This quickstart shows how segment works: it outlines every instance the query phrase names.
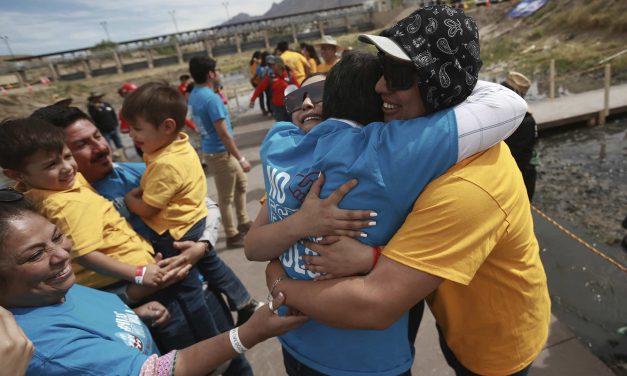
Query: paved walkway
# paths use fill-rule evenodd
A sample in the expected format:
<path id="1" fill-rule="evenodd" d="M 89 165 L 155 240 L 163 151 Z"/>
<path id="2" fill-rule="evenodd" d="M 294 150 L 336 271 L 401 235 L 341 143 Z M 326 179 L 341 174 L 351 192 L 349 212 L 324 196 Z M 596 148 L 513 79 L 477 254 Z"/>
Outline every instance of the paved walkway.
<path id="1" fill-rule="evenodd" d="M 602 375 L 614 375 L 611 371 L 596 357 L 563 325 L 553 316 L 550 337 L 544 349 L 534 363 L 530 375 L 571 375 L 575 376 Z M 273 122 L 255 112 L 250 112 L 241 116 L 235 123 L 236 140 L 246 158 L 252 163 L 253 168 L 249 175 L 248 211 L 253 219 L 260 207 L 258 201 L 264 191 L 262 173 L 259 158 L 259 143 Z M 427 309 L 416 342 L 416 360 L 412 368 L 413 375 L 427 375 L 450 376 L 455 375 L 447 366 L 439 348 L 433 317 Z M 242 249 L 225 250 L 223 240 L 217 245 L 220 256 L 240 277 L 256 299 L 265 300 L 267 293 L 264 276 L 265 264 L 256 262 L 250 262 L 246 260 Z M 262 376 L 285 376 L 278 340 L 272 339 L 261 344 L 248 352 L 248 357 L 252 364 L 256 374 Z M 209 195 L 216 199 L 215 189 L 212 177 L 209 177 Z"/>

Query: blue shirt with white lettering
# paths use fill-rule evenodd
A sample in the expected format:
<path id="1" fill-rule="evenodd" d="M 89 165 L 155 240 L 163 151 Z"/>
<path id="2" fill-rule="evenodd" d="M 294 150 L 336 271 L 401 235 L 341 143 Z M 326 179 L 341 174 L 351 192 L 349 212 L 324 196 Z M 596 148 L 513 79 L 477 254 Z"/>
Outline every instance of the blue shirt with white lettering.
<path id="1" fill-rule="evenodd" d="M 454 111 L 450 109 L 423 118 L 387 123 L 374 123 L 364 127 L 352 127 L 345 122 L 329 118 L 306 134 L 290 123 L 276 123 L 266 136 L 260 151 L 267 197 L 267 202 L 270 222 L 275 222 L 285 218 L 299 209 L 308 191 L 321 172 L 325 174 L 325 182 L 320 197 L 327 197 L 342 184 L 355 177 L 360 183 L 339 203 L 342 208 L 375 210 L 377 226 L 362 230 L 369 236 L 359 240 L 370 245 L 385 245 L 403 222 L 421 191 L 429 182 L 442 174 L 456 162 L 458 153 L 457 128 Z M 385 330 L 349 330 L 332 328 L 313 320 L 281 337 L 281 342 L 286 350 L 300 362 L 322 373 L 341 376 L 367 375 L 388 376 L 397 375 L 408 370 L 413 362 L 413 346 L 408 339 L 408 315 L 404 314 L 401 319 Z M 304 269 L 303 254 L 316 254 L 304 246 L 301 241 L 286 250 L 280 258 L 286 273 L 293 279 L 312 279 L 316 274 Z"/>

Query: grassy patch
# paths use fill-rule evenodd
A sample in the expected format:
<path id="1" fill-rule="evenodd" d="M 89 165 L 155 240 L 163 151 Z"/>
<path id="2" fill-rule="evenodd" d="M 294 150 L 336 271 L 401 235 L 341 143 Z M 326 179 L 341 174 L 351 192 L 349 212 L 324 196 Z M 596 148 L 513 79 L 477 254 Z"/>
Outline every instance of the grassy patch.
<path id="1" fill-rule="evenodd" d="M 519 42 L 507 36 L 503 36 L 491 40 L 483 45 L 481 53 L 482 59 L 485 65 L 489 66 L 493 64 L 497 64 L 507 60 L 510 60 L 515 54 L 520 52 L 521 46 Z"/>

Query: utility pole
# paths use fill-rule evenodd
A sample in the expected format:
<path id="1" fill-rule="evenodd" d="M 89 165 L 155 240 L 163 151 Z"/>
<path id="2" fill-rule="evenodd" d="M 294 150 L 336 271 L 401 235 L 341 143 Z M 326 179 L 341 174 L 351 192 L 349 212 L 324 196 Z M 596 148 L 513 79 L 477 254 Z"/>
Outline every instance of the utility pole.
<path id="1" fill-rule="evenodd" d="M 105 32 L 107 39 L 107 41 L 112 41 L 110 37 L 109 32 L 107 26 L 107 21 L 104 21 L 100 22 L 100 24 L 103 28 Z"/>
<path id="2" fill-rule="evenodd" d="M 7 36 L 0 36 L 0 39 L 2 39 L 6 45 L 7 49 L 8 50 L 11 57 L 14 57 L 14 54 L 10 46 L 9 41 L 9 37 Z"/>
<path id="3" fill-rule="evenodd" d="M 175 14 L 175 10 L 171 10 L 167 12 L 170 14 L 170 15 L 174 24 L 175 30 L 178 35 L 179 31 L 177 23 Z"/>
<path id="4" fill-rule="evenodd" d="M 229 2 L 227 1 L 223 2 L 222 3 L 222 4 L 225 9 L 227 17 L 227 21 L 231 19 L 230 18 L 228 7 L 229 7 Z"/>

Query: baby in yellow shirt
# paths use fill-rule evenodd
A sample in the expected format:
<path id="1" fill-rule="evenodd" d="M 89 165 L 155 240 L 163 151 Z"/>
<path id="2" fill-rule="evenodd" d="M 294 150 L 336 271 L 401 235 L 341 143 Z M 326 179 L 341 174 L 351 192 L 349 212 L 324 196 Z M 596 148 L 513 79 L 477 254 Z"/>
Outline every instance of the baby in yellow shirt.
<path id="1" fill-rule="evenodd" d="M 126 97 L 122 109 L 122 115 L 130 125 L 130 134 L 135 144 L 143 150 L 146 169 L 138 188 L 133 189 L 126 195 L 125 200 L 128 209 L 141 217 L 154 233 L 149 238 L 154 248 L 162 252 L 165 258 L 179 255 L 179 251 L 173 247 L 173 241 L 198 240 L 204 230 L 207 213 L 205 202 L 207 184 L 200 160 L 195 150 L 188 141 L 188 136 L 181 132 L 187 112 L 187 105 L 184 98 L 175 88 L 161 82 L 151 82 L 143 85 Z M 203 275 L 206 275 L 201 258 L 198 265 Z"/>
<path id="2" fill-rule="evenodd" d="M 76 162 L 64 142 L 63 130 L 39 119 L 28 118 L 5 121 L 0 127 L 0 163 L 6 176 L 17 181 L 17 187 L 32 201 L 40 205 L 42 214 L 55 223 L 73 242 L 72 263 L 78 283 L 94 288 L 119 291 L 122 281 L 158 288 L 164 281 L 165 270 L 155 264 L 152 246 L 137 234 L 109 201 L 96 193 L 77 170 Z"/>

